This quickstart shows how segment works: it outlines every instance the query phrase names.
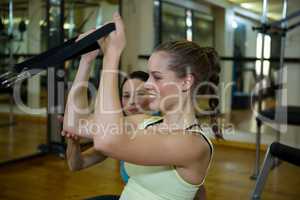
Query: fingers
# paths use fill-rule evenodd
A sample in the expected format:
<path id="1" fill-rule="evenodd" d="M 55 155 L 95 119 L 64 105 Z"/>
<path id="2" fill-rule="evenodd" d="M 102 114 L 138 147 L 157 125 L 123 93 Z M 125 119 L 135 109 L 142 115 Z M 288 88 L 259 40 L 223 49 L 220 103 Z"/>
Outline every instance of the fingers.
<path id="1" fill-rule="evenodd" d="M 124 32 L 124 24 L 122 19 L 118 12 L 115 12 L 113 15 L 113 20 L 115 24 L 116 28 L 117 35 L 118 34 L 123 34 Z"/>
<path id="2" fill-rule="evenodd" d="M 61 135 L 64 136 L 69 139 L 75 140 L 79 140 L 79 136 L 76 135 L 72 133 L 64 131 L 63 132 L 62 130 Z"/>
<path id="3" fill-rule="evenodd" d="M 98 41 L 97 41 L 101 49 L 102 54 L 104 51 L 105 53 L 105 37 L 100 38 Z"/>

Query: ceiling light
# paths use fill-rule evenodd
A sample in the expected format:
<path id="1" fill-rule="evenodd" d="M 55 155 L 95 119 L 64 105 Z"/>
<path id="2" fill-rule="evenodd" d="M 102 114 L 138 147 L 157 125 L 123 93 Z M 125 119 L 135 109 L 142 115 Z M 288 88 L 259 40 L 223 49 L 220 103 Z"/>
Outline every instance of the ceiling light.
<path id="1" fill-rule="evenodd" d="M 234 19 L 231 24 L 233 29 L 234 29 L 238 28 L 238 24 Z"/>
<path id="2" fill-rule="evenodd" d="M 246 9 L 250 9 L 254 7 L 255 6 L 251 3 L 241 3 L 240 6 Z"/>

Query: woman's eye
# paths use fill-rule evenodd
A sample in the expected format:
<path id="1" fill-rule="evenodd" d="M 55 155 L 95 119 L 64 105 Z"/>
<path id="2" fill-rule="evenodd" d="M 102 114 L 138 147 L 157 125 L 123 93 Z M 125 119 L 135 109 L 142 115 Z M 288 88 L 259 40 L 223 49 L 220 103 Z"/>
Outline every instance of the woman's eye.
<path id="1" fill-rule="evenodd" d="M 128 95 L 123 95 L 123 98 L 130 98 L 130 96 Z"/>
<path id="2" fill-rule="evenodd" d="M 143 96 L 147 94 L 144 92 L 138 92 L 137 95 L 139 96 Z"/>
<path id="3" fill-rule="evenodd" d="M 161 80 L 161 77 L 155 76 L 152 77 L 156 80 Z"/>
<path id="4" fill-rule="evenodd" d="M 138 98 L 143 98 L 145 95 L 146 94 L 137 94 Z"/>

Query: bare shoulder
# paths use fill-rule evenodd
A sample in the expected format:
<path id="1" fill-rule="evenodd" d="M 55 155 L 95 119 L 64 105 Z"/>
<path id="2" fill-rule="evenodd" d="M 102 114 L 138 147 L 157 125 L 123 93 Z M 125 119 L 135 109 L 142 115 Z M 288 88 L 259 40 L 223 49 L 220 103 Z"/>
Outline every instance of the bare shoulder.
<path id="1" fill-rule="evenodd" d="M 184 133 L 186 134 L 190 134 L 192 138 L 192 140 L 194 140 L 196 144 L 195 143 L 195 147 L 198 151 L 199 155 L 199 159 L 202 160 L 203 158 L 210 157 L 211 152 L 211 148 L 210 144 L 208 140 L 201 131 L 196 130 L 193 130 L 189 131 L 185 131 L 189 133 Z"/>
<path id="2" fill-rule="evenodd" d="M 210 145 L 207 140 L 206 140 L 202 134 L 196 131 L 191 131 L 190 134 L 190 139 L 194 141 L 191 143 L 191 147 L 189 148 L 193 148 L 195 152 L 194 153 L 193 159 L 185 165 L 183 166 L 176 166 L 176 170 L 181 177 L 186 181 L 189 183 L 194 184 L 201 184 L 206 174 L 211 159 L 212 153 Z"/>
<path id="3" fill-rule="evenodd" d="M 187 134 L 191 134 L 193 138 L 194 138 L 196 142 L 197 140 L 199 153 L 200 158 L 210 157 L 211 156 L 211 152 L 212 148 L 210 142 L 208 138 L 206 138 L 205 133 L 204 134 L 203 130 L 197 128 L 192 130 L 187 131 L 185 131 L 189 133 Z"/>

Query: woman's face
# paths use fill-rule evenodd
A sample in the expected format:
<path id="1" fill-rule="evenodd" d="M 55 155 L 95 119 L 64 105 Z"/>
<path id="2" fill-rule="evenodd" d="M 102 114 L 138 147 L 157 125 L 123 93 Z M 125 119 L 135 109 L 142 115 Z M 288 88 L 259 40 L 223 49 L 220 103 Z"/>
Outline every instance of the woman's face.
<path id="1" fill-rule="evenodd" d="M 146 92 L 144 86 L 144 81 L 137 79 L 128 79 L 124 84 L 122 90 L 122 101 L 123 109 L 126 115 L 139 114 L 144 113 L 148 108 L 148 104 Z"/>
<path id="2" fill-rule="evenodd" d="M 148 94 L 149 104 L 149 109 L 155 111 L 159 110 L 163 112 L 167 112 L 171 110 L 175 110 L 180 108 L 181 99 L 181 95 L 183 80 L 177 77 L 175 73 L 168 69 L 169 61 L 170 61 L 170 57 L 168 53 L 161 51 L 153 53 L 149 59 L 148 63 L 149 77 L 145 85 Z"/>

